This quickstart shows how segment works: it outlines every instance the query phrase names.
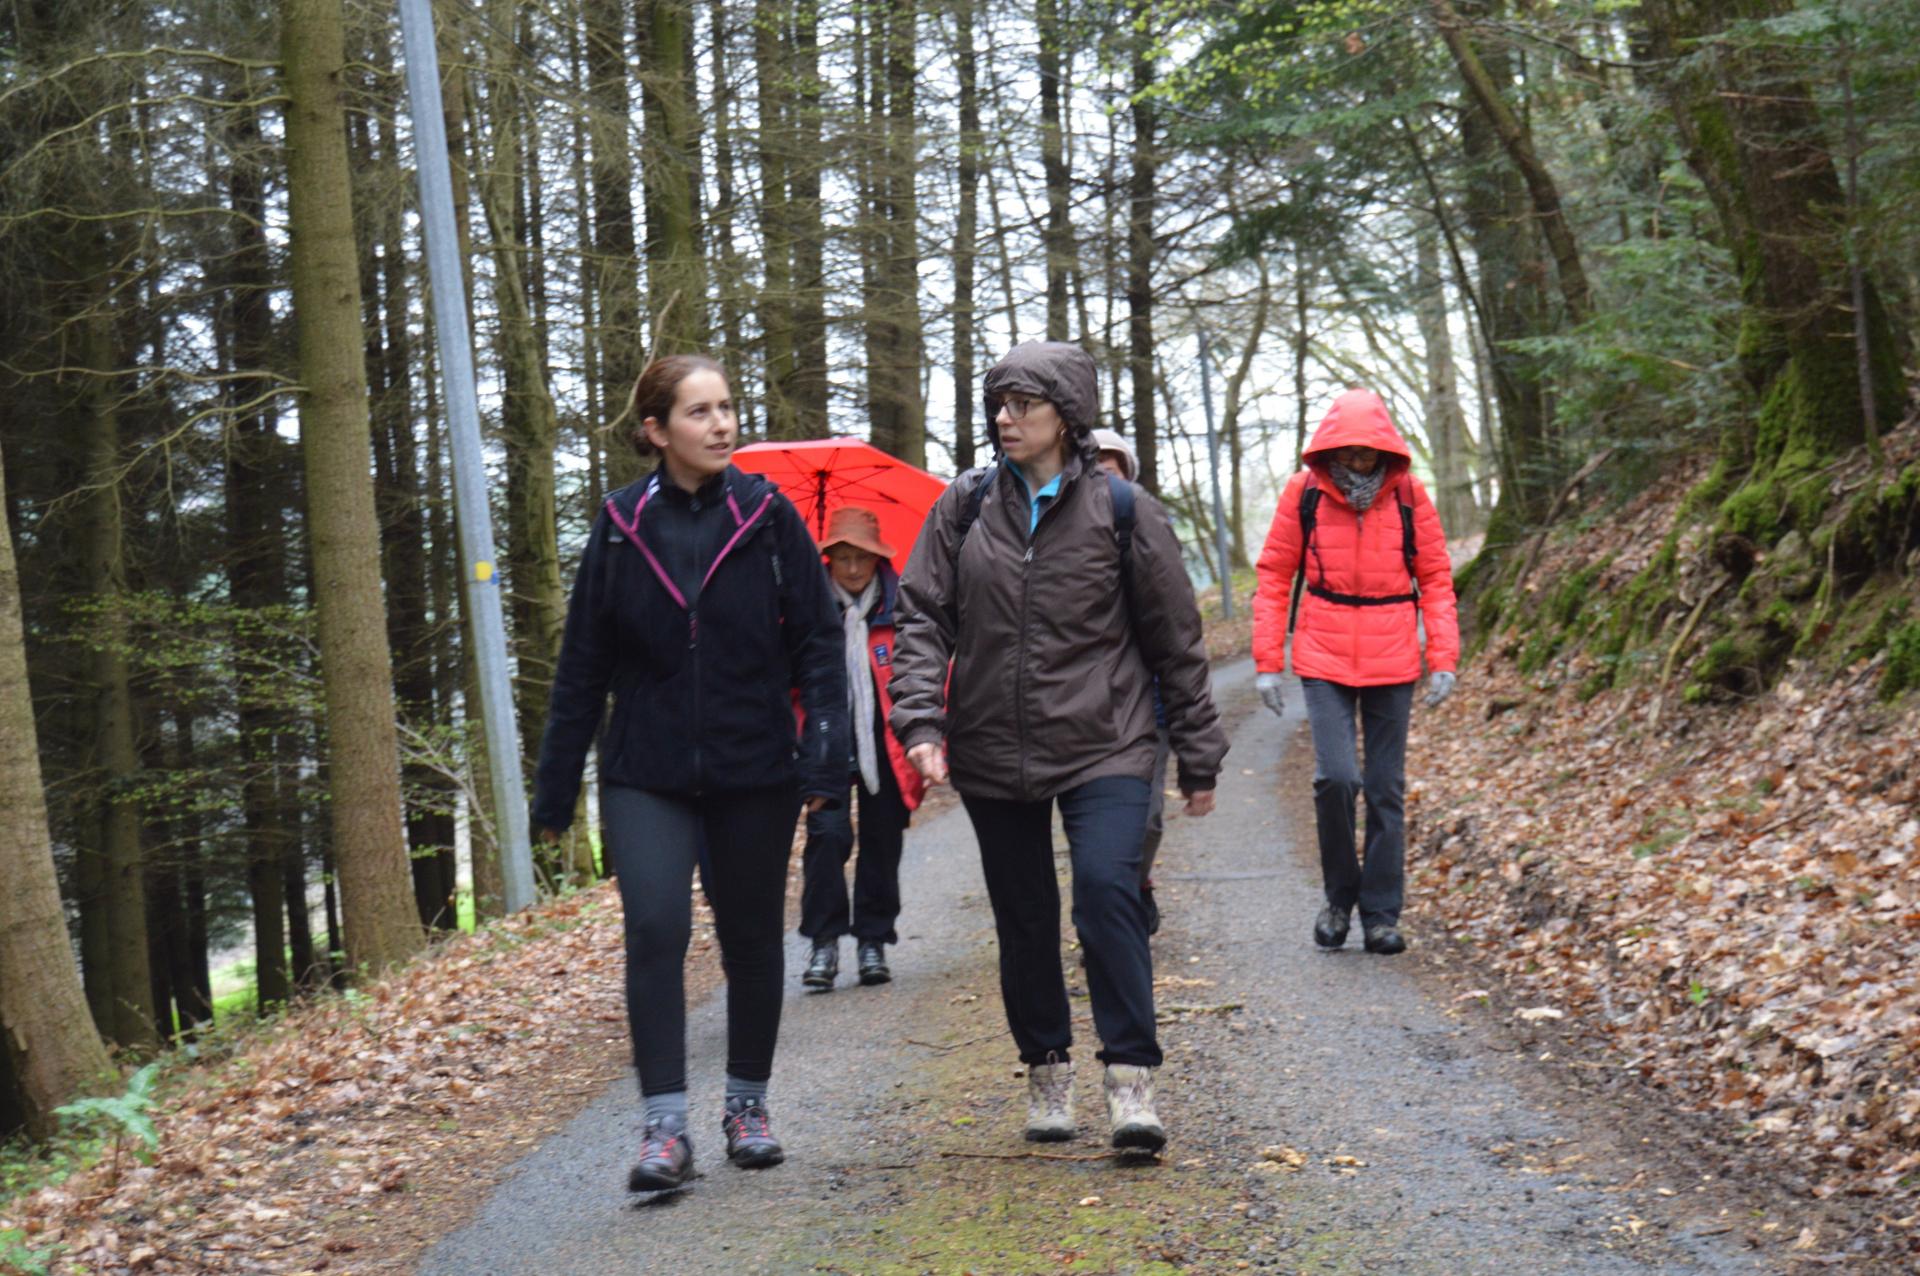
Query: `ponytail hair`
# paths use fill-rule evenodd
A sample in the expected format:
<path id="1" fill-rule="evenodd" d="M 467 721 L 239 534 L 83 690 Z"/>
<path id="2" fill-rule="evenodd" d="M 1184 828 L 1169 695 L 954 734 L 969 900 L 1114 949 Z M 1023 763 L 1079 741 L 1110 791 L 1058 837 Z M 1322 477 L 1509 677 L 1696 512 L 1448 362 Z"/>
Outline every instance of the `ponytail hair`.
<path id="1" fill-rule="evenodd" d="M 665 424 L 677 399 L 679 386 L 688 376 L 701 371 L 715 372 L 725 378 L 725 371 L 717 361 L 708 356 L 696 354 L 677 354 L 657 358 L 648 363 L 636 380 L 621 419 L 631 422 L 628 438 L 636 453 L 643 459 L 651 458 L 657 450 L 646 435 L 643 423 L 651 417 Z"/>

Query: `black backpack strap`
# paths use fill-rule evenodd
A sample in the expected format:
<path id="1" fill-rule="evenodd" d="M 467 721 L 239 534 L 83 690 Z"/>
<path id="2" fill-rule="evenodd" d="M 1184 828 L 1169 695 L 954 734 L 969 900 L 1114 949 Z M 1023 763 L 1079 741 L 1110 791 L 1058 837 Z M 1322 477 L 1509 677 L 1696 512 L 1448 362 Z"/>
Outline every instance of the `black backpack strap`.
<path id="1" fill-rule="evenodd" d="M 952 559 L 956 572 L 961 551 L 973 525 L 977 522 L 987 493 L 997 474 L 997 461 L 980 470 L 981 477 L 968 494 L 956 532 Z"/>
<path id="2" fill-rule="evenodd" d="M 1409 501 L 1410 487 L 1404 480 L 1394 488 L 1401 522 L 1403 556 L 1410 578 L 1409 593 L 1384 596 L 1351 595 L 1331 590 L 1325 586 L 1326 573 L 1314 539 L 1318 503 L 1322 494 L 1317 485 L 1310 481 L 1301 496 L 1300 513 L 1302 544 L 1300 565 L 1296 576 L 1288 627 L 1291 633 L 1298 613 L 1301 589 L 1327 601 L 1346 606 L 1390 606 L 1419 601 L 1417 579 L 1413 573 L 1415 549 L 1413 511 Z M 1306 565 L 1310 554 L 1319 566 L 1320 583 L 1309 582 Z"/>
<path id="3" fill-rule="evenodd" d="M 970 531 L 980 516 L 986 496 L 997 475 L 997 460 L 979 470 L 980 477 L 968 493 L 964 503 L 954 539 L 951 560 L 954 595 L 951 606 L 952 620 L 956 630 L 959 623 L 959 565 L 961 554 Z M 956 484 L 964 475 L 956 478 Z"/>
<path id="4" fill-rule="evenodd" d="M 1415 567 L 1417 551 L 1411 478 L 1404 475 L 1396 486 L 1401 524 L 1403 558 L 1409 575 L 1411 591 L 1417 601 L 1420 592 Z"/>
<path id="5" fill-rule="evenodd" d="M 1287 631 L 1290 635 L 1295 627 L 1306 580 L 1306 562 L 1315 531 L 1318 505 L 1322 494 L 1316 483 L 1309 479 L 1302 492 L 1299 504 L 1299 518 L 1301 530 L 1301 545 L 1300 556 L 1291 597 Z"/>
<path id="6" fill-rule="evenodd" d="M 1133 485 L 1128 481 L 1110 473 L 1107 476 L 1112 500 L 1114 523 L 1114 533 L 1119 555 L 1120 583 L 1129 618 L 1136 614 L 1133 597 L 1132 562 L 1132 546 L 1135 523 L 1135 493 Z"/>

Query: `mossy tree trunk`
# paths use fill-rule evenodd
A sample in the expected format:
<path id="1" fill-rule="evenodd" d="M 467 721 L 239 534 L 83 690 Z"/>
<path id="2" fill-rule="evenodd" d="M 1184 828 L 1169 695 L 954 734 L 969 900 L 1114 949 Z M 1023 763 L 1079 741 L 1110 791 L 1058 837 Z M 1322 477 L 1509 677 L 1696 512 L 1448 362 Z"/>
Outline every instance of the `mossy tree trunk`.
<path id="1" fill-rule="evenodd" d="M 1722 507 L 1730 526 L 1764 541 L 1817 520 L 1827 501 L 1825 485 L 1814 473 L 1843 451 L 1867 441 L 1844 229 L 1835 219 L 1845 200 L 1810 88 L 1787 62 L 1788 55 L 1752 35 L 1727 33 L 1733 24 L 1775 17 L 1786 8 L 1774 0 L 1654 0 L 1643 10 L 1656 52 L 1668 57 L 1699 50 L 1702 55 L 1677 64 L 1663 84 L 1691 166 L 1708 190 L 1739 274 L 1743 307 L 1738 357 L 1756 406 L 1751 427 L 1731 429 L 1722 437 L 1721 475 L 1745 479 Z M 1865 285 L 1865 335 L 1883 428 L 1899 408 L 1900 372 L 1886 316 L 1870 282 Z"/>

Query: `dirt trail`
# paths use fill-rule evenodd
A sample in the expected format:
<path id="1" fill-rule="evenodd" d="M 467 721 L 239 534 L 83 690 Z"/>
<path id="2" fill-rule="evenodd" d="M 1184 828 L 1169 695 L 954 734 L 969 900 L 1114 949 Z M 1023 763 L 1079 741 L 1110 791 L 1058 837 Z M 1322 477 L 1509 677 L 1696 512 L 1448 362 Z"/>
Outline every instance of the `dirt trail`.
<path id="1" fill-rule="evenodd" d="M 1748 1241 L 1745 1204 L 1668 1156 L 1641 1162 L 1639 1139 L 1617 1111 L 1553 1092 L 1511 1045 L 1470 1025 L 1416 963 L 1359 954 L 1319 954 L 1307 937 L 1318 893 L 1299 804 L 1275 801 L 1275 771 L 1301 723 L 1253 712 L 1248 663 L 1218 671 L 1218 694 L 1236 729 L 1217 814 L 1202 823 L 1172 818 L 1160 876 L 1167 928 L 1155 942 L 1165 1043 L 1162 1110 L 1174 1139 L 1159 1164 L 1123 1165 L 1103 1155 L 1098 1079 L 1089 1024 L 1079 1034 L 1081 1138 L 1041 1156 L 1019 1138 L 1023 1090 L 998 1003 L 992 926 L 965 814 L 948 808 L 910 832 L 902 884 L 906 907 L 892 985 L 807 996 L 795 984 L 787 1002 L 771 1106 L 791 1159 L 774 1171 L 739 1172 L 722 1161 L 718 1121 L 724 1018 L 718 998 L 690 1016 L 694 1141 L 704 1176 L 686 1193 L 637 1205 L 620 1190 L 641 1122 L 632 1082 L 617 1084 L 519 1166 L 466 1225 L 426 1255 L 422 1273 L 791 1272 L 1304 1272 L 1671 1274 L 1785 1271 Z"/>

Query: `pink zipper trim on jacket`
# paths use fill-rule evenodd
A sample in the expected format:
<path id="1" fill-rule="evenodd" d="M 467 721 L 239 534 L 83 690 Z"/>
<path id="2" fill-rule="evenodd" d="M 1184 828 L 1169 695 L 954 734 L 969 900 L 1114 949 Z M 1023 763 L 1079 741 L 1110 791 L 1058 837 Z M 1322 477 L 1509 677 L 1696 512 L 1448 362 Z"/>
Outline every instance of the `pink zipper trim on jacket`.
<path id="1" fill-rule="evenodd" d="M 654 553 L 639 534 L 640 517 L 657 484 L 657 480 L 643 493 L 630 521 L 623 520 L 613 498 L 607 499 L 606 508 L 612 521 L 643 554 L 659 580 L 683 611 L 691 611 L 688 601 L 671 579 Z M 730 487 L 727 493 L 727 503 L 738 525 L 735 533 L 723 547 L 710 566 L 701 583 L 702 591 L 711 580 L 718 567 L 739 542 L 752 524 L 770 505 L 774 494 L 769 492 L 751 516 L 743 517 Z"/>

